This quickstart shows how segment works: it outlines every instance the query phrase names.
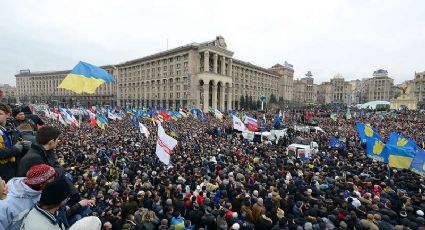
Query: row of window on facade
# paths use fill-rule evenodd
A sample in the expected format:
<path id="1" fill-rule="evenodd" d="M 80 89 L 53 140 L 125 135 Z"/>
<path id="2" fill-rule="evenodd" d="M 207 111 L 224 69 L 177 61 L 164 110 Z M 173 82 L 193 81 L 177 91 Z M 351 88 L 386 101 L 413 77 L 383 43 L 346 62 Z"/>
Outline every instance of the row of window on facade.
<path id="1" fill-rule="evenodd" d="M 143 96 L 139 94 L 127 94 L 123 93 L 125 94 L 120 94 L 120 98 L 143 98 Z M 182 92 L 178 92 L 176 93 L 175 94 L 175 98 L 180 98 L 182 94 L 183 96 L 183 98 L 189 98 L 187 97 L 191 94 L 187 92 L 183 92 L 183 94 L 180 93 Z M 145 97 L 148 98 L 160 98 L 161 93 L 157 93 L 153 94 L 149 94 Z M 169 97 L 170 99 L 174 98 L 174 93 L 169 93 Z M 163 93 L 163 98 L 167 98 L 167 93 Z"/>

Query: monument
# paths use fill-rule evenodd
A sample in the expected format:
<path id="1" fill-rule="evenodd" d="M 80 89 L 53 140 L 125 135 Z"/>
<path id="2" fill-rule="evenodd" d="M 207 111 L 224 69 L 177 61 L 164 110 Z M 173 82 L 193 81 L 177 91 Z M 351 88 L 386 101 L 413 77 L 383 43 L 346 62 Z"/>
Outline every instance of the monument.
<path id="1" fill-rule="evenodd" d="M 418 102 L 416 98 L 410 95 L 412 94 L 406 92 L 408 88 L 408 86 L 407 85 L 403 85 L 398 87 L 401 91 L 401 95 L 395 99 L 391 99 L 390 102 L 390 108 L 396 110 L 403 109 L 416 110 Z"/>

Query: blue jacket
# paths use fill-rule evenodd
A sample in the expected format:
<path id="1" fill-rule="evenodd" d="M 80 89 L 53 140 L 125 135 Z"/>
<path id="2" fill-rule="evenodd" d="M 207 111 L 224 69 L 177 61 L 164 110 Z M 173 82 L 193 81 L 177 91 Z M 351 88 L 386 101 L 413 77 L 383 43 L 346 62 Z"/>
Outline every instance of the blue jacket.
<path id="1" fill-rule="evenodd" d="M 41 195 L 41 191 L 36 191 L 27 186 L 24 182 L 25 177 L 16 177 L 9 180 L 7 184 L 9 191 L 5 200 L 0 200 L 0 229 L 6 229 L 13 219 L 15 217 L 21 212 L 25 210 L 33 207 L 39 200 Z"/>

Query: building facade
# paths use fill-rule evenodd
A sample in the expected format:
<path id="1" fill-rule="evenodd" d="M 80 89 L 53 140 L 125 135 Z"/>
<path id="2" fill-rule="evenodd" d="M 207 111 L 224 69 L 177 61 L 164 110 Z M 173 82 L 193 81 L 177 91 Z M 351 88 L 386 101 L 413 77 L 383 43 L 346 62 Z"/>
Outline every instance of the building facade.
<path id="1" fill-rule="evenodd" d="M 293 86 L 294 84 L 294 98 L 293 96 L 294 101 L 301 102 L 309 104 L 315 104 L 317 101 L 317 86 L 318 85 L 314 84 L 314 79 L 310 71 L 308 71 L 303 78 L 295 80 L 294 81 Z"/>
<path id="2" fill-rule="evenodd" d="M 415 72 L 414 83 L 414 87 L 413 92 L 415 96 L 415 97 L 422 105 L 425 101 L 425 71 L 421 72 Z"/>
<path id="3" fill-rule="evenodd" d="M 191 108 L 202 108 L 205 112 L 209 107 L 218 108 L 223 111 L 234 108 L 239 108 L 241 96 L 252 97 L 254 101 L 258 100 L 259 96 L 263 95 L 269 98 L 272 94 L 285 100 L 292 100 L 293 68 L 290 64 L 284 66 L 278 65 L 268 69 L 243 61 L 233 58 L 233 52 L 227 49 L 227 45 L 223 37 L 217 36 L 215 40 L 202 43 L 194 43 L 115 65 L 102 67 L 112 74 L 116 80 L 116 84 L 102 85 L 94 95 L 77 95 L 69 91 L 56 88 L 69 71 L 34 73 L 21 73 L 16 76 L 17 85 L 19 96 L 32 101 L 43 101 L 54 96 L 63 102 L 70 102 L 87 100 L 91 103 L 116 104 L 120 106 L 139 106 L 175 108 L 182 107 Z"/>
<path id="4" fill-rule="evenodd" d="M 320 85 L 318 87 L 318 102 L 321 104 L 347 104 L 349 99 L 352 100 L 352 85 L 347 81 L 340 75 L 336 75 L 329 81 L 331 82 L 324 82 Z M 351 105 L 354 102 L 350 101 Z"/>
<path id="5" fill-rule="evenodd" d="M 19 74 L 15 75 L 17 92 L 20 102 L 47 103 L 51 103 L 55 105 L 59 105 L 66 106 L 64 105 L 75 106 L 82 105 L 86 106 L 97 105 L 116 105 L 116 84 L 102 84 L 97 90 L 95 94 L 77 94 L 71 91 L 63 89 L 57 87 L 70 71 L 70 70 L 61 71 L 39 72 L 32 72 L 28 70 L 21 70 Z M 114 78 L 116 81 L 116 71 L 114 66 L 102 66 L 100 67 L 108 71 Z"/>
<path id="6" fill-rule="evenodd" d="M 388 72 L 385 70 L 379 69 L 379 70 L 373 72 L 373 77 L 366 80 L 365 83 L 367 90 L 367 101 L 389 101 L 391 98 L 391 90 L 394 85 L 394 80 L 388 76 Z"/>

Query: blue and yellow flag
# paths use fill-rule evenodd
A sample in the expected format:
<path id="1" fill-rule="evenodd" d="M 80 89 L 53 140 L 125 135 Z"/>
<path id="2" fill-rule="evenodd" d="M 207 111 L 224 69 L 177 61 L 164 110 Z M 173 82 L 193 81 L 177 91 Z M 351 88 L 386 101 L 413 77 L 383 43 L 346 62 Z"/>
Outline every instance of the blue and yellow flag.
<path id="1" fill-rule="evenodd" d="M 412 162 L 416 155 L 415 150 L 414 152 L 413 148 L 407 147 L 402 147 L 395 145 L 390 144 L 386 143 L 386 148 L 388 148 L 389 157 L 388 158 L 388 165 L 391 167 L 405 169 L 409 169 Z"/>
<path id="2" fill-rule="evenodd" d="M 98 115 L 97 117 L 96 115 L 97 120 L 96 122 L 98 126 L 102 129 L 105 129 L 106 125 L 108 124 L 107 119 L 103 117 Z"/>
<path id="3" fill-rule="evenodd" d="M 376 129 L 366 124 L 356 123 L 357 130 L 359 135 L 362 142 L 365 143 L 367 142 L 367 138 L 371 138 L 376 139 L 382 141 L 382 139 Z"/>
<path id="4" fill-rule="evenodd" d="M 410 170 L 413 172 L 425 177 L 425 150 L 421 149 L 420 148 L 419 153 L 417 153 L 415 158 L 413 160 L 410 166 Z"/>
<path id="5" fill-rule="evenodd" d="M 414 150 L 415 154 L 419 152 L 420 148 L 416 143 L 416 142 L 410 139 L 395 133 L 391 132 L 389 135 L 389 139 L 387 143 L 393 145 L 395 145 L 402 148 L 411 148 Z"/>
<path id="6" fill-rule="evenodd" d="M 62 88 L 70 90 L 76 93 L 80 94 L 84 92 L 86 93 L 93 94 L 101 84 L 113 82 L 113 77 L 105 70 L 90 64 L 80 61 L 71 71 L 60 84 L 57 88 Z"/>
<path id="7" fill-rule="evenodd" d="M 368 157 L 375 160 L 380 161 L 378 162 L 388 163 L 388 159 L 389 155 L 388 148 L 386 148 L 386 144 L 381 141 L 377 139 L 371 138 L 367 138 L 366 145 L 366 152 Z"/>

